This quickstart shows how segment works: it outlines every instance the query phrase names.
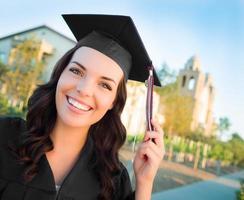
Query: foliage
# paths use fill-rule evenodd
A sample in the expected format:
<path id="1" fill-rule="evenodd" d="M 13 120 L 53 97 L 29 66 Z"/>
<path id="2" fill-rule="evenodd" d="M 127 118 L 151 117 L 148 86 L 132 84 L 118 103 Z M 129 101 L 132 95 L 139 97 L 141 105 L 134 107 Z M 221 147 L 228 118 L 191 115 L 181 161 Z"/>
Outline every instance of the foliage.
<path id="1" fill-rule="evenodd" d="M 230 120 L 226 117 L 221 117 L 219 120 L 219 126 L 218 127 L 221 132 L 224 131 L 228 131 L 230 127 L 231 123 L 230 125 Z"/>
<path id="2" fill-rule="evenodd" d="M 223 160 L 224 156 L 223 153 L 224 147 L 222 143 L 221 142 L 217 142 L 213 147 L 212 150 L 209 155 L 210 158 L 213 158 L 217 160 Z"/>
<path id="3" fill-rule="evenodd" d="M 0 92 L 0 94 L 0 115 L 5 115 L 8 111 L 8 103 L 6 98 L 4 98 L 3 94 L 2 96 Z"/>
<path id="4" fill-rule="evenodd" d="M 175 82 L 177 78 L 177 75 L 175 71 L 170 69 L 166 62 L 164 62 L 159 71 L 157 71 L 158 76 L 160 80 L 161 84 L 163 87 L 167 85 Z"/>
<path id="5" fill-rule="evenodd" d="M 36 85 L 41 83 L 41 76 L 43 69 L 43 64 L 42 60 L 40 56 L 41 49 L 41 45 L 40 41 L 34 38 L 30 38 L 24 40 L 16 45 L 11 51 L 9 59 L 8 69 L 0 73 L 4 73 L 4 76 L 2 76 L 1 81 L 7 85 L 7 91 L 5 95 L 13 102 L 17 102 L 16 105 L 21 102 L 26 106 L 29 97 L 32 93 Z"/>
<path id="6" fill-rule="evenodd" d="M 0 115 L 3 116 L 3 115 L 12 116 L 20 117 L 24 118 L 26 113 L 18 108 L 16 107 L 9 106 L 8 103 L 7 99 L 2 95 L 0 93 Z"/>
<path id="7" fill-rule="evenodd" d="M 215 137 L 202 139 L 203 140 L 195 140 L 188 138 L 184 137 L 165 135 L 164 140 L 166 151 L 170 151 L 169 150 L 172 145 L 174 153 L 175 152 L 180 152 L 189 153 L 194 155 L 196 153 L 197 149 L 197 144 L 199 144 L 200 150 L 200 156 L 201 158 L 205 157 L 216 160 L 220 160 L 224 163 L 236 165 L 240 167 L 244 167 L 244 141 L 240 136 L 238 133 L 234 133 L 233 135 L 232 133 L 232 139 L 226 142 L 221 141 L 219 140 Z M 130 135 L 127 136 L 127 140 L 129 144 L 133 143 L 133 142 L 135 138 L 136 143 L 138 143 L 142 141 L 144 135 L 143 134 L 139 134 L 139 135 L 135 137 Z M 208 149 L 206 153 L 208 154 L 204 155 L 204 146 L 208 144 Z"/>
<path id="8" fill-rule="evenodd" d="M 230 145 L 230 147 L 229 147 L 233 153 L 233 161 L 235 165 L 239 165 L 240 167 L 244 167 L 244 141 L 240 136 L 239 134 L 235 133 L 231 135 L 233 136 L 232 137 L 228 142 Z"/>
<path id="9" fill-rule="evenodd" d="M 190 130 L 191 117 L 193 102 L 191 98 L 192 97 L 189 97 L 181 96 L 178 91 L 178 83 L 177 81 L 168 85 L 163 88 L 157 88 L 157 90 L 156 90 L 160 95 L 161 96 L 160 100 L 161 105 L 163 105 L 163 111 L 162 111 L 165 117 L 164 129 L 167 134 L 177 133 L 179 135 L 186 135 Z"/>
<path id="10" fill-rule="evenodd" d="M 240 135 L 236 133 L 232 135 L 232 139 L 226 142 L 221 141 L 213 138 L 207 142 L 211 145 L 212 148 L 208 155 L 208 157 L 213 158 L 217 160 L 220 160 L 231 163 L 235 165 L 237 165 L 241 167 L 244 167 L 244 143 L 243 139 L 239 136 Z"/>
<path id="11" fill-rule="evenodd" d="M 7 65 L 6 65 L 0 61 L 0 82 L 1 82 L 5 74 L 7 73 L 8 69 Z"/>
<path id="12" fill-rule="evenodd" d="M 237 191 L 236 195 L 236 199 L 239 200 L 244 200 L 244 179 L 241 179 L 240 182 L 240 189 L 241 190 Z"/>
<path id="13" fill-rule="evenodd" d="M 198 142 L 198 141 L 206 143 L 208 142 L 210 138 L 205 136 L 204 134 L 204 130 L 203 129 L 199 127 L 199 128 L 194 131 L 190 131 L 186 134 L 186 138 L 187 138 L 194 141 Z"/>
<path id="14" fill-rule="evenodd" d="M 220 119 L 219 117 L 219 122 L 217 128 L 220 133 L 220 138 L 222 138 L 222 137 L 226 131 L 228 131 L 231 125 L 230 121 L 228 117 L 221 117 Z"/>
<path id="15" fill-rule="evenodd" d="M 164 127 L 165 132 L 170 135 L 174 133 L 174 134 L 181 135 L 186 135 L 186 133 L 190 131 L 191 116 L 193 104 L 191 97 L 189 97 L 183 96 L 179 94 L 177 77 L 177 73 L 173 70 L 170 69 L 166 63 L 164 63 L 159 71 L 158 70 L 159 77 L 163 87 L 159 88 L 156 88 L 156 92 L 160 95 L 160 99 L 161 111 L 159 112 L 162 112 L 165 118 Z"/>
<path id="16" fill-rule="evenodd" d="M 137 135 L 127 135 L 127 141 L 130 145 L 131 144 L 135 141 L 136 144 L 141 142 L 142 140 L 143 142 L 144 134 L 139 134 Z"/>

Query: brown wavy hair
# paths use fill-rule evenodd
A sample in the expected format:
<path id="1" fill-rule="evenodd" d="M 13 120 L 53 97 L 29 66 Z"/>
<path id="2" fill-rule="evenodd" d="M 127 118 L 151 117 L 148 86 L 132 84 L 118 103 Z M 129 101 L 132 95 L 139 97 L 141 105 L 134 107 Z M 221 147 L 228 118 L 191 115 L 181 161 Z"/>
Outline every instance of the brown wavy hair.
<path id="1" fill-rule="evenodd" d="M 75 51 L 82 46 L 78 41 L 76 46 L 70 50 L 59 60 L 55 66 L 50 79 L 46 84 L 38 86 L 38 87 L 28 101 L 28 111 L 26 119 L 26 125 L 27 131 L 20 147 L 14 152 L 16 152 L 21 163 L 25 164 L 24 179 L 29 182 L 38 172 L 38 167 L 41 157 L 47 152 L 53 150 L 53 144 L 50 138 L 50 134 L 53 129 L 56 122 L 57 112 L 55 102 L 55 95 L 57 83 L 63 71 L 70 61 Z M 115 101 L 113 108 L 106 113 L 103 118 L 91 126 L 88 132 L 88 138 L 90 136 L 93 142 L 92 158 L 96 158 L 93 162 L 92 169 L 97 176 L 100 183 L 101 190 L 98 199 L 102 199 L 106 200 L 111 199 L 115 191 L 115 185 L 113 181 L 113 175 L 119 171 L 121 167 L 118 157 L 118 151 L 125 141 L 126 137 L 126 130 L 121 121 L 120 117 L 126 101 L 126 84 L 123 77 L 119 84 Z"/>

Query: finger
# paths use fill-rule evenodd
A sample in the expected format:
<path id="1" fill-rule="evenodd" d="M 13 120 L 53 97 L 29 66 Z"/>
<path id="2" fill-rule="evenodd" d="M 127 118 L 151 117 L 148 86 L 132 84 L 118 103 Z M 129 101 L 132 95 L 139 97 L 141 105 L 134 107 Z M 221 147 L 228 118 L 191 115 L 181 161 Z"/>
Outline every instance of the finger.
<path id="1" fill-rule="evenodd" d="M 145 134 L 144 141 L 145 142 L 146 142 L 151 139 L 152 140 L 156 143 L 155 144 L 162 147 L 164 142 L 163 141 L 163 135 L 158 133 L 159 132 L 154 131 L 150 132 L 149 131 Z"/>
<path id="2" fill-rule="evenodd" d="M 163 155 L 158 152 L 157 151 L 157 150 L 152 147 L 148 146 L 148 147 L 143 148 L 142 153 L 140 157 L 143 159 L 147 158 L 146 159 L 147 161 L 151 163 L 160 163 L 160 162 L 162 159 Z"/>
<path id="3" fill-rule="evenodd" d="M 164 146 L 163 138 L 164 134 L 163 130 L 162 129 L 157 121 L 152 119 L 151 121 L 154 127 L 154 131 L 147 131 L 147 132 L 144 137 L 144 142 L 149 140 L 152 139 L 154 143 L 155 142 L 158 145 L 162 147 L 163 146 Z M 156 131 L 156 135 L 155 133 Z"/>
<path id="4" fill-rule="evenodd" d="M 149 142 L 148 141 L 146 145 L 148 144 L 155 152 L 156 153 L 161 157 L 163 157 L 165 153 L 165 148 L 163 140 L 163 138 L 155 138 L 156 145 L 152 140 Z M 157 143 L 158 141 L 158 145 Z"/>
<path id="5" fill-rule="evenodd" d="M 153 138 L 155 138 L 157 133 L 154 131 L 147 131 L 144 136 L 144 140 L 143 141 L 145 142 Z"/>
<path id="6" fill-rule="evenodd" d="M 141 158 L 142 157 L 144 156 L 146 151 L 148 150 L 146 149 L 151 149 L 151 151 L 153 151 L 155 155 L 156 155 L 160 158 L 162 158 L 164 154 L 164 149 L 161 147 L 159 147 L 152 142 L 153 141 L 147 141 L 149 142 L 142 143 L 138 149 L 138 154 L 139 152 Z"/>
<path id="7" fill-rule="evenodd" d="M 143 142 L 145 142 L 149 140 L 150 140 L 150 133 L 148 132 L 146 132 L 143 139 Z"/>
<path id="8" fill-rule="evenodd" d="M 164 135 L 164 133 L 161 127 L 157 121 L 152 119 L 151 121 L 154 128 L 154 131 L 158 132 L 160 134 Z"/>
<path id="9" fill-rule="evenodd" d="M 163 142 L 164 132 L 163 130 L 157 121 L 152 119 L 152 123 L 156 132 L 158 132 L 159 139 L 154 139 L 157 140 L 158 140 L 157 143 L 158 144 L 161 146 L 163 145 L 164 147 L 164 140 Z"/>

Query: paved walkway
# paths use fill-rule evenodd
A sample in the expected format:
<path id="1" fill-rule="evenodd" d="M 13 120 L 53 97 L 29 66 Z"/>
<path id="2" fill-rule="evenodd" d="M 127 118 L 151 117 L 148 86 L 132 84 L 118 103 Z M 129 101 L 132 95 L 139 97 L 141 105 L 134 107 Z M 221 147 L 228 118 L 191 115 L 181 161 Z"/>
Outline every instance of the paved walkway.
<path id="1" fill-rule="evenodd" d="M 157 193 L 156 193 L 152 196 L 152 200 L 236 200 L 236 191 L 240 188 L 239 179 L 244 179 L 244 169 L 243 171 L 224 176 L 214 179 L 206 181 L 203 181 L 189 185 L 169 190 Z"/>

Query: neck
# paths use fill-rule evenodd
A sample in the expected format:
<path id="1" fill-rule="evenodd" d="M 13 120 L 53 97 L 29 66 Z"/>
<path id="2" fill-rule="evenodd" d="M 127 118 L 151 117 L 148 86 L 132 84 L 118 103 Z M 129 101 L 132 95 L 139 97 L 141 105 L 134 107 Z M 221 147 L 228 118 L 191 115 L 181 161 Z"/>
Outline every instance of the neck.
<path id="1" fill-rule="evenodd" d="M 89 128 L 75 127 L 71 127 L 63 123 L 59 120 L 57 119 L 55 126 L 53 130 L 50 135 L 51 139 L 53 143 L 54 147 L 53 151 L 56 152 L 79 152 L 83 147 L 87 139 L 88 131 Z"/>

